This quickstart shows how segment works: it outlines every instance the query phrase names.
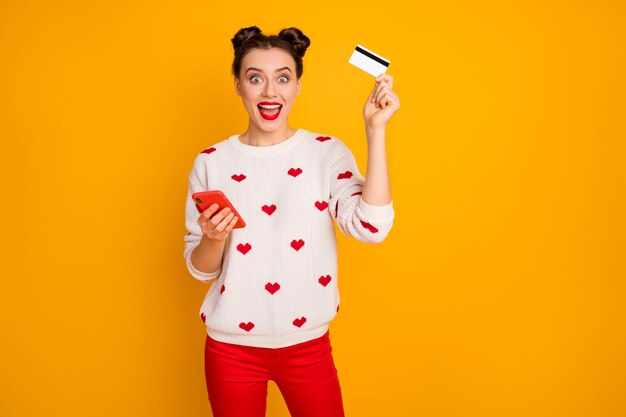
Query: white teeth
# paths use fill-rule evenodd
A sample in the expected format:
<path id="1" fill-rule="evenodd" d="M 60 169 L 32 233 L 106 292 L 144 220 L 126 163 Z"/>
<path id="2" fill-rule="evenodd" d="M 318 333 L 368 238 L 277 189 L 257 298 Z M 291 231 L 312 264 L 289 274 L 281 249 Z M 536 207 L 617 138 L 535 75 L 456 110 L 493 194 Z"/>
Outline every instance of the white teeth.
<path id="1" fill-rule="evenodd" d="M 259 105 L 259 107 L 266 109 L 276 109 L 281 107 L 281 105 Z"/>

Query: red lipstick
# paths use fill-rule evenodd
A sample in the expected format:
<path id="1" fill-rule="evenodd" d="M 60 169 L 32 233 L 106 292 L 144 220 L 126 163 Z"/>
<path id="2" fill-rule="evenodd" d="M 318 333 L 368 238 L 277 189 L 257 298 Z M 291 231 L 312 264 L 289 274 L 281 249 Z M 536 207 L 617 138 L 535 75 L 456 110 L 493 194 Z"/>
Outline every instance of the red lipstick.
<path id="1" fill-rule="evenodd" d="M 257 106 L 259 110 L 260 115 L 266 120 L 274 120 L 279 117 L 282 109 L 282 104 L 275 102 L 269 102 L 265 101 L 258 104 Z"/>

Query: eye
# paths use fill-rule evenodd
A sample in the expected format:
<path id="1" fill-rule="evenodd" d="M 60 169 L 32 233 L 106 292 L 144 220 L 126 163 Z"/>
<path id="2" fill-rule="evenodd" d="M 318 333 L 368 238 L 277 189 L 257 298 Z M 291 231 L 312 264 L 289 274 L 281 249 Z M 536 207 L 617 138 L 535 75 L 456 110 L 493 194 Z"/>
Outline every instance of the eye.
<path id="1" fill-rule="evenodd" d="M 286 83 L 290 80 L 289 79 L 287 76 L 282 76 L 278 78 L 280 79 L 279 80 L 283 79 L 284 81 L 281 82 Z"/>
<path id="2" fill-rule="evenodd" d="M 254 76 L 250 78 L 250 80 L 253 84 L 257 84 L 258 83 L 253 80 L 258 79 L 260 80 L 260 77 L 258 76 Z"/>

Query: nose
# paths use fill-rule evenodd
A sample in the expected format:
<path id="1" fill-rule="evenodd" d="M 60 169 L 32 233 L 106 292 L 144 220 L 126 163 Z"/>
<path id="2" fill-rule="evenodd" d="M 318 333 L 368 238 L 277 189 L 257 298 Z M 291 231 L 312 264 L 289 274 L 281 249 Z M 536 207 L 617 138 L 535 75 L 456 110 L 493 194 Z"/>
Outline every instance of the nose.
<path id="1" fill-rule="evenodd" d="M 275 96 L 275 86 L 273 82 L 274 81 L 268 80 L 265 84 L 264 95 L 270 97 L 271 97 Z"/>

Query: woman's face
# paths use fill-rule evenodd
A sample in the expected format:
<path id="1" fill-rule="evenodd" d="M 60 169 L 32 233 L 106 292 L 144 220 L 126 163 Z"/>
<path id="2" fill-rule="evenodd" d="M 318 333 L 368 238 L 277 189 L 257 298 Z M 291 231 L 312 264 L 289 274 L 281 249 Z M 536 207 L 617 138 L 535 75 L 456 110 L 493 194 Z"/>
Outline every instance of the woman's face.
<path id="1" fill-rule="evenodd" d="M 241 71 L 238 78 L 235 78 L 235 87 L 238 95 L 242 97 L 243 103 L 250 117 L 250 122 L 255 124 L 260 129 L 266 131 L 274 131 L 286 125 L 288 116 L 296 98 L 300 94 L 301 82 L 296 76 L 295 62 L 289 53 L 279 48 L 262 49 L 254 48 L 242 59 Z"/>

